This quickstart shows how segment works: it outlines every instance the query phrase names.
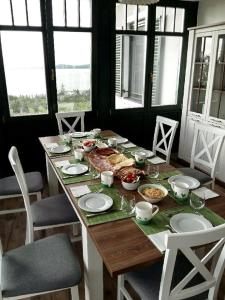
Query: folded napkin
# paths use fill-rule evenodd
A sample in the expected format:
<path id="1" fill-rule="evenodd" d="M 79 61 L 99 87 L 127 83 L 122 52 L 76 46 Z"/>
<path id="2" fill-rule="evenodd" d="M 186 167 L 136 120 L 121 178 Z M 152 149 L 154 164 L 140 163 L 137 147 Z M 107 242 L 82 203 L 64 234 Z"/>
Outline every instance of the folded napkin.
<path id="1" fill-rule="evenodd" d="M 220 195 L 215 192 L 205 187 L 200 187 L 202 188 L 199 188 L 193 191 L 192 193 L 196 194 L 198 197 L 203 198 L 205 197 L 205 200 L 217 197 Z"/>
<path id="2" fill-rule="evenodd" d="M 55 162 L 56 167 L 59 168 L 69 165 L 70 165 L 70 164 L 69 160 L 61 160 L 63 161 L 59 161 Z"/>
<path id="3" fill-rule="evenodd" d="M 129 148 L 137 147 L 136 146 L 136 145 L 130 142 L 129 143 L 123 144 L 121 146 L 128 149 Z"/>
<path id="4" fill-rule="evenodd" d="M 148 163 L 149 162 L 153 164 L 159 164 L 164 163 L 167 161 L 161 158 L 156 156 L 157 157 L 155 157 L 148 159 Z"/>
<path id="5" fill-rule="evenodd" d="M 58 143 L 48 143 L 44 145 L 46 146 L 45 147 L 48 149 L 50 149 L 58 146 Z"/>
<path id="6" fill-rule="evenodd" d="M 87 185 L 81 185 L 83 186 L 71 187 L 70 189 L 73 195 L 73 196 L 78 197 L 82 196 L 91 192 L 91 191 Z"/>
<path id="7" fill-rule="evenodd" d="M 164 252 L 166 249 L 165 240 L 165 236 L 170 233 L 172 233 L 168 230 L 164 230 L 166 231 L 158 232 L 160 233 L 151 234 L 147 236 L 158 249 L 160 252 Z"/>

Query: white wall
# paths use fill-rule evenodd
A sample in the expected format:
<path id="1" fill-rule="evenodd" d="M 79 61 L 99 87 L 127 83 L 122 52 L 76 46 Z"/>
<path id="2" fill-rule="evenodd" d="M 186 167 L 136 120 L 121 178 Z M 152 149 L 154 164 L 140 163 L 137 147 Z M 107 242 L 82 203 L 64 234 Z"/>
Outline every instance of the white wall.
<path id="1" fill-rule="evenodd" d="M 225 22 L 225 0 L 200 0 L 199 4 L 198 15 L 198 25 L 207 25 L 220 22 Z"/>

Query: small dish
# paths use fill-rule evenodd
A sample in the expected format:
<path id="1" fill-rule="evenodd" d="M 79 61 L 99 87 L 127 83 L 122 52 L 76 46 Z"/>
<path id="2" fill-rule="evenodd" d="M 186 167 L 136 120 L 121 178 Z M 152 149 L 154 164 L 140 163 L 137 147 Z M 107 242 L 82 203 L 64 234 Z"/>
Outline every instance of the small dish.
<path id="1" fill-rule="evenodd" d="M 95 148 L 96 146 L 96 142 L 93 138 L 93 140 L 89 139 L 91 140 L 87 140 L 83 141 L 83 144 L 82 145 L 85 152 L 89 152 Z"/>
<path id="2" fill-rule="evenodd" d="M 142 184 L 138 189 L 138 193 L 147 201 L 151 203 L 156 203 L 160 201 L 168 195 L 168 190 L 163 186 L 159 184 Z M 150 192 L 147 196 L 147 192 L 145 195 L 145 190 L 148 190 L 146 189 L 152 190 L 150 189 L 154 189 L 156 193 L 155 193 L 157 196 L 158 197 L 154 196 L 154 192 L 152 196 L 151 196 Z M 162 192 L 161 196 L 159 192 L 159 196 L 157 195 L 157 191 L 155 190 L 160 190 Z"/>
<path id="3" fill-rule="evenodd" d="M 137 174 L 131 173 L 129 173 L 121 179 L 121 183 L 124 189 L 129 190 L 136 190 L 140 184 L 140 176 L 135 175 Z"/>

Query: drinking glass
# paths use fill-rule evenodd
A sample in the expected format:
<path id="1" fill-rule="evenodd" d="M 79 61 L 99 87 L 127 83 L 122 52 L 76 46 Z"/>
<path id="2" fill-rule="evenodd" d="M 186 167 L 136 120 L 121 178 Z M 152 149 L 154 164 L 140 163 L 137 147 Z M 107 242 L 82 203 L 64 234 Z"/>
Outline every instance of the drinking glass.
<path id="1" fill-rule="evenodd" d="M 148 164 L 146 167 L 146 171 L 150 179 L 151 178 L 156 178 L 154 179 L 158 178 L 159 174 L 159 167 L 158 165 L 154 165 Z"/>
<path id="2" fill-rule="evenodd" d="M 90 163 L 89 165 L 89 172 L 91 175 L 93 179 L 95 179 L 100 178 L 100 174 Z"/>
<path id="3" fill-rule="evenodd" d="M 121 209 L 127 213 L 129 215 L 133 214 L 135 209 L 135 196 L 133 195 L 123 195 L 125 194 L 121 195 Z"/>
<path id="4" fill-rule="evenodd" d="M 202 197 L 199 197 L 193 193 L 191 193 L 190 198 L 190 206 L 194 209 L 194 213 L 197 213 L 195 214 L 202 215 L 199 213 L 199 209 L 200 211 L 205 205 L 205 195 L 204 193 Z"/>

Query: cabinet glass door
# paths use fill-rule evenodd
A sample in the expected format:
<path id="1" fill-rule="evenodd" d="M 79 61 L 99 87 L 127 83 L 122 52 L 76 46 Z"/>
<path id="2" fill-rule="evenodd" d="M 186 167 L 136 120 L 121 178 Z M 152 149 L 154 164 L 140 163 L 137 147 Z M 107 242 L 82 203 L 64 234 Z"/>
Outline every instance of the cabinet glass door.
<path id="1" fill-rule="evenodd" d="M 210 116 L 216 118 L 222 119 L 225 120 L 225 34 L 221 35 L 219 35 L 217 47 L 216 60 L 214 78 L 213 86 L 211 103 L 210 110 Z"/>
<path id="2" fill-rule="evenodd" d="M 191 101 L 191 105 L 190 110 L 193 112 L 203 114 L 204 112 L 206 97 L 207 84 L 208 80 L 209 67 L 211 56 L 212 37 L 210 36 L 205 36 L 203 37 L 199 37 L 197 38 L 196 47 L 196 52 L 194 66 L 193 83 L 192 88 Z"/>

